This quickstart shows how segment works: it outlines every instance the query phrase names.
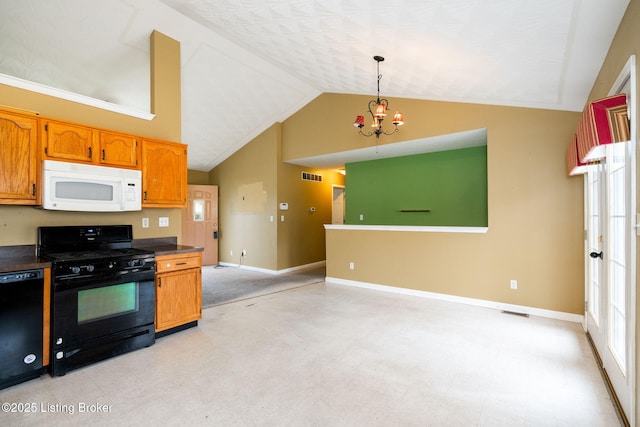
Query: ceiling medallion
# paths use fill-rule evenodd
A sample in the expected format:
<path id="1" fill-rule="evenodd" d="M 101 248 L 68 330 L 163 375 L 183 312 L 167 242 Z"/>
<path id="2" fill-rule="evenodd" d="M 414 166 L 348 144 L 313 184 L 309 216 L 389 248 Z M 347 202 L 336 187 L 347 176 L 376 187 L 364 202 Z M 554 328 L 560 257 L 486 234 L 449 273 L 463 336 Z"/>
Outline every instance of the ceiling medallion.
<path id="1" fill-rule="evenodd" d="M 390 135 L 398 131 L 398 127 L 404 124 L 403 114 L 399 112 L 395 112 L 393 116 L 392 123 L 394 126 L 393 130 L 385 131 L 382 126 L 382 122 L 387 114 L 389 103 L 387 99 L 380 99 L 380 81 L 382 77 L 380 73 L 380 62 L 384 61 L 384 57 L 380 56 L 374 56 L 373 58 L 377 63 L 377 100 L 371 100 L 368 105 L 368 110 L 372 118 L 372 122 L 371 127 L 374 129 L 370 132 L 362 132 L 365 125 L 364 120 L 364 116 L 358 115 L 354 123 L 355 127 L 359 128 L 359 134 L 368 137 L 375 135 L 377 139 L 383 134 Z"/>

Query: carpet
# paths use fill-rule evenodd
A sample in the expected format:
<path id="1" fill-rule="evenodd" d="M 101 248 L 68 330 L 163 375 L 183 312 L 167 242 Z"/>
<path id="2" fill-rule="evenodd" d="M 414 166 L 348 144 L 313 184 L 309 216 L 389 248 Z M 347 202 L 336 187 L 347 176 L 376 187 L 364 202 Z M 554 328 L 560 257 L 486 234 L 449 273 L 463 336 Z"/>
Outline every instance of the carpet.
<path id="1" fill-rule="evenodd" d="M 203 308 L 214 306 L 283 291 L 310 284 L 324 281 L 326 268 L 322 267 L 293 273 L 281 274 L 258 272 L 237 267 L 217 266 L 202 266 L 202 304 Z"/>

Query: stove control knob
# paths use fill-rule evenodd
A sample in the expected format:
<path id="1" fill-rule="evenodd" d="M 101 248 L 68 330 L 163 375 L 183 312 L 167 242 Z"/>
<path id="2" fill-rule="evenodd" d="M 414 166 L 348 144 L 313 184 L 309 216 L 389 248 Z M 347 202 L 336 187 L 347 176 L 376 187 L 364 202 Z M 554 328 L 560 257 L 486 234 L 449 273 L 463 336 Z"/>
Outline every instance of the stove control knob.
<path id="1" fill-rule="evenodd" d="M 77 274 L 80 273 L 80 267 L 76 266 L 72 266 L 71 268 L 70 266 L 70 270 L 73 274 Z"/>
<path id="2" fill-rule="evenodd" d="M 89 272 L 93 272 L 95 268 L 93 265 L 87 265 L 86 267 L 86 271 Z"/>
<path id="3" fill-rule="evenodd" d="M 134 260 L 129 260 L 127 263 L 128 266 L 130 267 L 134 267 L 136 265 L 136 261 Z"/>

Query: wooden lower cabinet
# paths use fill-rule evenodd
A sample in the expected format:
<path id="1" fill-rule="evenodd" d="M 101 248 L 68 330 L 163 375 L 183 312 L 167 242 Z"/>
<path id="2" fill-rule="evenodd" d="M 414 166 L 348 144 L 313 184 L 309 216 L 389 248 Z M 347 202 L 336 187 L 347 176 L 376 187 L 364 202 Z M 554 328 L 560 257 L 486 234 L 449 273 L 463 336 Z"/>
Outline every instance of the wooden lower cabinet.
<path id="1" fill-rule="evenodd" d="M 180 254 L 157 256 L 156 261 L 157 268 L 156 279 L 156 332 L 164 331 L 194 322 L 201 318 L 202 308 L 202 278 L 201 274 L 202 256 L 200 251 Z"/>

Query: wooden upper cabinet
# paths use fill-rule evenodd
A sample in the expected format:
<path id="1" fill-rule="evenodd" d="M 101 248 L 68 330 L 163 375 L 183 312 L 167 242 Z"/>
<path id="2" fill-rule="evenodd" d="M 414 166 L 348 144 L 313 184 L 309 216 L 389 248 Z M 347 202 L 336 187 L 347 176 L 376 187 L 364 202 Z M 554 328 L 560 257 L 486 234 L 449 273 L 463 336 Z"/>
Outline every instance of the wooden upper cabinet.
<path id="1" fill-rule="evenodd" d="M 37 196 L 37 179 L 38 173 L 37 169 L 38 125 L 38 118 L 29 116 L 0 111 L 0 203 L 7 204 L 36 205 Z"/>
<path id="2" fill-rule="evenodd" d="M 93 128 L 61 122 L 57 122 L 49 120 L 43 120 L 43 148 L 44 158 L 47 159 L 76 162 L 91 163 L 95 162 L 93 157 L 97 155 L 95 148 L 95 140 L 96 132 Z"/>
<path id="3" fill-rule="evenodd" d="M 43 120 L 43 131 L 42 142 L 44 159 L 72 162 L 88 163 L 105 166 L 127 168 L 140 169 L 140 149 L 136 136 L 127 134 L 103 130 L 75 124 L 47 120 Z"/>
<path id="4" fill-rule="evenodd" d="M 100 150 L 99 163 L 106 166 L 113 166 L 125 168 L 139 168 L 138 158 L 140 157 L 139 152 L 140 148 L 136 137 L 132 135 L 110 132 L 101 131 L 99 134 L 99 148 Z"/>
<path id="5" fill-rule="evenodd" d="M 142 186 L 143 196 L 142 207 L 185 207 L 187 198 L 187 146 L 183 144 L 149 139 L 142 139 Z"/>

